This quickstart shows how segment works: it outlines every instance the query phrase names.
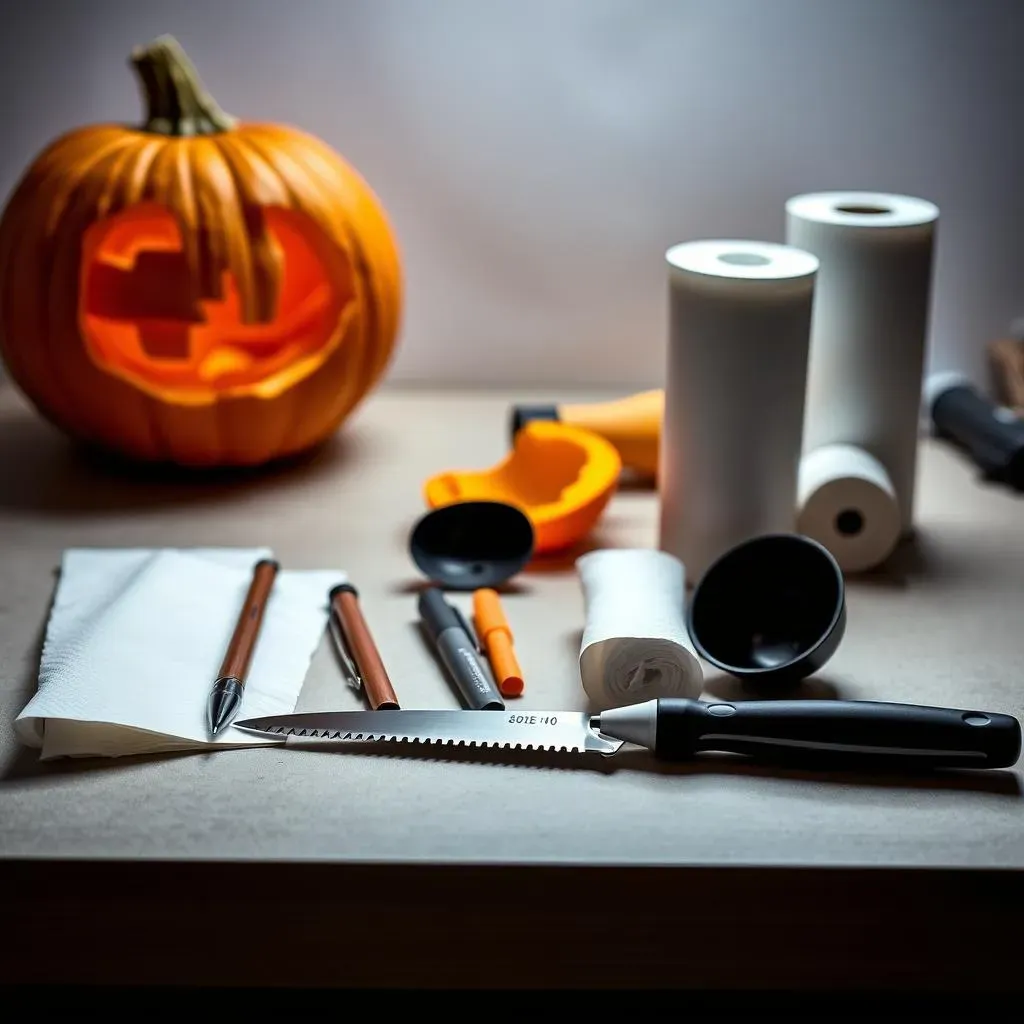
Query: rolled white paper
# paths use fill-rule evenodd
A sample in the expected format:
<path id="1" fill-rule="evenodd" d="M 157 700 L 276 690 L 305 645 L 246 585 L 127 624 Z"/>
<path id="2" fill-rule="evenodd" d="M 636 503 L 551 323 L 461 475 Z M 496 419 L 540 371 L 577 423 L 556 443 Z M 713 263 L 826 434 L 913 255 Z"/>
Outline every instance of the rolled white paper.
<path id="1" fill-rule="evenodd" d="M 585 602 L 585 626 L 579 661 L 582 686 L 595 707 L 602 709 L 663 697 L 699 698 L 703 684 L 703 668 L 690 640 L 684 616 L 685 600 L 685 568 L 677 558 L 655 549 L 604 549 L 587 553 L 575 561 Z"/>
<path id="2" fill-rule="evenodd" d="M 871 192 L 822 192 L 791 197 L 786 204 L 786 242 L 814 253 L 820 260 L 813 317 L 803 444 L 805 454 L 828 444 L 851 444 L 865 449 L 883 464 L 892 480 L 900 508 L 902 534 L 912 530 L 920 403 L 933 274 L 933 252 L 939 210 L 933 203 L 915 197 Z"/>
<path id="3" fill-rule="evenodd" d="M 758 534 L 793 531 L 794 525 L 812 306 L 818 261 L 813 255 L 789 246 L 753 241 L 710 240 L 681 244 L 668 249 L 670 319 L 664 414 L 660 456 L 660 547 L 682 560 L 694 585 L 712 561 L 738 543 Z"/>
<path id="4" fill-rule="evenodd" d="M 844 571 L 855 573 L 875 568 L 887 559 L 898 543 L 901 533 L 900 509 L 892 481 L 880 462 L 864 450 L 850 445 L 829 445 L 806 454 L 800 463 L 797 530 L 822 544 L 830 551 Z"/>

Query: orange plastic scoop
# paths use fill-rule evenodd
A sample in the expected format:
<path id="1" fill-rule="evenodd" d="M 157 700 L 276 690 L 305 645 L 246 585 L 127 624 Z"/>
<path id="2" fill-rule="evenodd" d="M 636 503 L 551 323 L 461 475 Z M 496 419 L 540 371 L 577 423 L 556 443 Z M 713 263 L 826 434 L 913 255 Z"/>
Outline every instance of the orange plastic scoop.
<path id="1" fill-rule="evenodd" d="M 616 488 L 621 470 L 621 456 L 612 444 L 592 431 L 552 421 L 537 421 L 526 424 L 516 435 L 513 449 L 505 459 L 490 469 L 474 471 L 449 471 L 428 479 L 424 489 L 427 505 L 434 508 L 462 501 L 482 500 L 503 502 L 521 508 L 533 524 L 535 535 L 534 553 L 549 552 L 570 547 L 587 535 L 596 523 Z"/>

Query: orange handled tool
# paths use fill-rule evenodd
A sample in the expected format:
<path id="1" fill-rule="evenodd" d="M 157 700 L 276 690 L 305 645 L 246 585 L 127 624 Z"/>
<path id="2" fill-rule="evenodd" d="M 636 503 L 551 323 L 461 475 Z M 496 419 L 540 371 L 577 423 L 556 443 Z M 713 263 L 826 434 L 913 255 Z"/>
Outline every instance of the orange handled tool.
<path id="1" fill-rule="evenodd" d="M 496 591 L 488 587 L 474 590 L 473 603 L 476 632 L 485 648 L 501 696 L 510 697 L 522 695 L 524 687 L 522 672 L 514 652 L 512 634 L 507 622 Z"/>

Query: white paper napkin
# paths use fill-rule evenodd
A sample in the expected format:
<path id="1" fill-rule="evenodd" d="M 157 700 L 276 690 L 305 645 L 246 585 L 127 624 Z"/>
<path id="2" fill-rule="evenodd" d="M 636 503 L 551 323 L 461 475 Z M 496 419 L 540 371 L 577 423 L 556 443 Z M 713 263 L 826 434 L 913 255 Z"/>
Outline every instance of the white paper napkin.
<path id="1" fill-rule="evenodd" d="M 681 561 L 669 553 L 653 549 L 603 549 L 590 552 L 575 560 L 585 600 L 585 627 L 579 661 L 582 686 L 595 707 L 603 709 L 662 697 L 699 698 L 703 684 L 703 669 L 692 644 L 684 618 L 685 570 Z"/>
<path id="2" fill-rule="evenodd" d="M 211 741 L 206 727 L 206 701 L 237 621 L 256 560 L 273 555 L 269 549 L 70 549 L 64 553 L 58 585 L 44 640 L 37 692 L 14 722 L 21 742 L 41 749 L 41 759 L 69 756 L 113 756 L 217 747 L 253 746 L 276 742 L 229 727 Z M 247 679 L 240 716 L 249 717 L 292 712 L 326 623 L 328 591 L 346 578 L 342 571 L 298 571 L 281 569 L 276 577 Z"/>

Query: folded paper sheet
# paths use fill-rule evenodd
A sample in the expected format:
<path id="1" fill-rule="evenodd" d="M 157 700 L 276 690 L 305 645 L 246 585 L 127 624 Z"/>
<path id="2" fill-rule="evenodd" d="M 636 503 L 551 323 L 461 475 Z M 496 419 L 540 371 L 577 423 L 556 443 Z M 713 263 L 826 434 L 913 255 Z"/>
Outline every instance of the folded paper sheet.
<path id="1" fill-rule="evenodd" d="M 575 561 L 585 600 L 585 626 L 579 661 L 582 685 L 593 705 L 600 710 L 661 697 L 698 698 L 703 688 L 703 669 L 692 644 L 684 617 L 685 571 L 681 561 L 669 553 L 653 549 L 604 549 L 587 553 Z"/>
<path id="2" fill-rule="evenodd" d="M 42 759 L 70 756 L 113 756 L 231 746 L 253 746 L 268 742 L 231 728 L 211 741 L 204 721 L 207 697 L 226 650 L 257 559 L 273 555 L 268 549 L 214 549 L 66 550 L 55 597 L 44 640 L 37 691 L 17 719 L 14 727 L 22 743 L 41 748 Z M 310 663 L 326 626 L 328 590 L 346 578 L 342 571 L 281 571 L 276 578 L 250 668 L 243 703 L 245 717 L 293 712 Z"/>

